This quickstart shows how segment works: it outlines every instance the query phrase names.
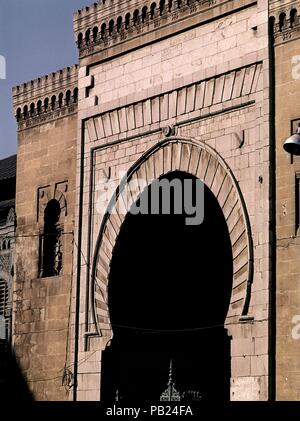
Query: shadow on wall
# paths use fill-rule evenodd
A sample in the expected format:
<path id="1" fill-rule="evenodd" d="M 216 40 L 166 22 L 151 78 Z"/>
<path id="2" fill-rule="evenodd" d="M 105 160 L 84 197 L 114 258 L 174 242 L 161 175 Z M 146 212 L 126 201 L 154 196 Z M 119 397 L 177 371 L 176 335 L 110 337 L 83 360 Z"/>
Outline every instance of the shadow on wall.
<path id="1" fill-rule="evenodd" d="M 102 356 L 102 401 L 110 403 L 117 399 L 129 402 L 149 403 L 159 401 L 168 384 L 170 361 L 173 365 L 173 379 L 183 402 L 194 400 L 193 396 L 204 401 L 228 401 L 230 397 L 230 339 L 224 326 L 232 291 L 233 262 L 230 238 L 224 215 L 213 193 L 205 186 L 204 191 L 204 222 L 199 225 L 186 225 L 187 211 L 175 212 L 175 188 L 170 199 L 170 212 L 163 212 L 162 201 L 158 212 L 145 214 L 128 213 L 120 231 L 113 253 L 108 288 L 108 300 L 114 337 Z M 178 180 L 183 188 L 181 196 L 181 209 L 185 209 L 184 199 L 188 190 L 184 182 L 191 180 L 194 204 L 196 200 L 196 178 L 184 172 L 171 172 L 163 177 L 166 181 Z M 139 201 L 151 205 L 153 187 L 147 187 L 140 196 Z"/>
<path id="2" fill-rule="evenodd" d="M 1 407 L 12 402 L 24 403 L 28 403 L 33 402 L 33 398 L 29 390 L 25 380 L 18 365 L 16 358 L 14 354 L 11 350 L 6 341 L 0 340 L 0 397 Z"/>

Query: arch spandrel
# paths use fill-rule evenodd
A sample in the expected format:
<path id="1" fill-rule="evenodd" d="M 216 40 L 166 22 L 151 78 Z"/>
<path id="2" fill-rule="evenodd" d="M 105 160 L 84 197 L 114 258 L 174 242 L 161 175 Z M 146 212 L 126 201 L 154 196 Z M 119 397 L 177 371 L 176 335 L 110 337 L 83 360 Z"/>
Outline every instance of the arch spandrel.
<path id="1" fill-rule="evenodd" d="M 111 332 L 109 324 L 109 309 L 106 301 L 109 272 L 108 262 L 112 260 L 113 248 L 125 216 L 117 216 L 113 215 L 120 207 L 120 202 L 124 200 L 122 196 L 125 188 L 130 188 L 133 181 L 135 185 L 131 193 L 129 206 L 134 203 L 145 186 L 139 185 L 136 189 L 136 180 L 146 180 L 147 187 L 156 179 L 173 171 L 187 172 L 197 177 L 207 185 L 215 196 L 222 210 L 227 224 L 231 242 L 233 261 L 233 289 L 227 318 L 234 316 L 247 315 L 250 298 L 253 270 L 252 244 L 250 225 L 244 201 L 237 182 L 228 166 L 221 156 L 212 148 L 199 141 L 181 138 L 169 138 L 157 144 L 145 153 L 131 168 L 117 189 L 115 203 L 111 202 L 108 208 L 113 211 L 105 213 L 95 251 L 92 276 L 92 297 L 94 318 L 99 334 L 109 336 Z M 102 253 L 105 253 L 105 265 L 101 257 Z M 101 315 L 99 310 L 101 302 Z"/>

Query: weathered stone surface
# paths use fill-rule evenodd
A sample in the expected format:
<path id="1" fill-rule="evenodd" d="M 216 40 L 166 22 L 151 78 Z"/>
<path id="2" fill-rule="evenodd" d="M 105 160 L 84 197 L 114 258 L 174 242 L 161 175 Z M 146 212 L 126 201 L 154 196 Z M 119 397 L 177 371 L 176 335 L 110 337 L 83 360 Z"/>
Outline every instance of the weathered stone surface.
<path id="1" fill-rule="evenodd" d="M 35 211 L 34 192 L 23 202 L 24 193 L 36 189 L 36 179 L 42 187 L 57 181 L 68 181 L 71 186 L 69 194 L 74 193 L 74 178 L 77 177 L 76 203 L 68 207 L 68 227 L 72 230 L 75 219 L 75 238 L 82 229 L 82 243 L 74 247 L 80 247 L 80 306 L 76 309 L 76 291 L 72 289 L 71 354 L 74 358 L 75 311 L 79 311 L 79 359 L 86 360 L 78 372 L 78 400 L 99 399 L 101 379 L 101 355 L 112 335 L 108 307 L 106 303 L 110 260 L 124 215 L 109 217 L 102 238 L 97 239 L 104 218 L 97 207 L 101 186 L 89 186 L 90 180 L 96 183 L 106 174 L 108 183 L 120 184 L 119 174 L 137 165 L 136 179 L 142 178 L 149 184 L 160 175 L 177 170 L 190 172 L 205 181 L 217 198 L 227 220 L 232 245 L 234 273 L 232 297 L 226 325 L 232 333 L 232 364 L 231 399 L 266 399 L 268 368 L 266 361 L 267 335 L 260 325 L 267 318 L 268 302 L 267 288 L 261 288 L 261 279 L 268 285 L 270 271 L 269 218 L 269 187 L 268 182 L 269 160 L 268 106 L 267 13 L 260 19 L 257 32 L 248 27 L 248 22 L 260 10 L 267 12 L 267 5 L 261 3 L 249 5 L 246 0 L 243 9 L 238 1 L 231 0 L 225 8 L 214 5 L 204 14 L 196 12 L 194 17 L 168 23 L 174 32 L 167 34 L 162 27 L 124 40 L 122 52 L 117 42 L 113 47 L 108 40 L 105 48 L 91 45 L 89 55 L 83 54 L 79 72 L 80 99 L 77 118 L 66 117 L 19 134 L 20 159 L 18 189 L 18 205 L 20 232 L 36 232 L 39 228 L 33 217 Z M 47 289 L 52 279 L 42 280 L 44 297 L 35 297 L 28 279 L 37 279 L 37 267 L 26 268 L 26 261 L 36 262 L 38 257 L 37 242 L 28 247 L 21 241 L 17 280 L 25 285 L 17 298 L 20 302 L 29 300 L 44 308 L 43 298 L 48 311 L 31 312 L 27 309 L 16 324 L 20 331 L 29 331 L 31 323 L 46 323 L 49 316 L 54 323 L 68 320 L 68 307 L 61 304 L 63 295 L 68 300 L 71 288 L 70 273 L 66 273 L 51 295 Z M 254 247 L 254 294 L 248 296 L 250 303 L 245 312 L 254 316 L 253 325 L 239 323 L 245 301 L 250 256 L 246 215 L 249 219 Z M 62 387 L 54 383 L 33 387 L 38 398 L 60 398 Z M 63 361 L 64 335 L 57 335 L 58 343 L 48 349 L 50 356 L 58 357 L 52 368 L 55 373 Z M 168 125 L 175 136 L 167 145 L 161 145 L 158 153 L 143 161 L 143 154 L 166 137 L 162 130 Z M 23 356 L 25 371 L 35 376 L 37 369 L 30 368 L 30 363 L 20 345 L 21 335 L 16 335 L 16 341 Z M 29 174 L 25 168 L 26 162 L 38 143 L 42 157 L 36 157 Z M 79 210 L 79 189 L 80 171 L 83 171 L 83 206 Z M 96 264 L 94 281 L 87 269 L 94 257 Z M 86 288 L 93 289 L 95 302 L 86 298 Z M 244 144 L 235 140 L 244 130 L 245 134 Z M 76 258 L 73 263 L 74 277 L 79 269 Z M 94 9 L 96 15 L 103 11 L 99 3 Z M 77 126 L 83 129 L 84 136 L 76 135 Z M 262 185 L 256 181 L 261 174 L 266 182 Z M 86 8 L 82 16 L 95 16 Z M 212 18 L 199 26 L 197 22 L 208 17 Z M 242 216 L 237 203 L 242 209 L 242 198 L 245 202 Z M 42 374 L 53 374 L 48 366 Z M 111 8 L 121 7 L 106 5 L 105 13 Z M 86 333 L 88 337 L 88 347 L 84 347 Z M 122 194 L 117 201 L 126 201 Z M 82 18 L 75 15 L 77 33 L 77 21 Z M 137 195 L 131 195 L 130 205 Z M 48 331 L 47 341 L 53 337 Z M 27 350 L 32 356 L 33 348 Z M 75 154 L 77 136 L 77 157 Z"/>
<path id="2" fill-rule="evenodd" d="M 18 293 L 14 300 L 14 328 L 13 343 L 19 363 L 35 399 L 40 400 L 69 400 L 62 382 L 64 364 L 70 364 L 71 356 L 69 323 L 71 319 L 70 298 L 72 284 L 73 262 L 73 239 L 75 204 L 77 115 L 73 114 L 49 123 L 41 123 L 25 130 L 20 131 L 18 135 L 18 157 L 16 197 L 17 227 L 16 259 L 15 264 L 15 289 Z M 45 278 L 39 278 L 39 235 L 44 230 L 44 209 L 50 199 L 56 199 L 61 207 L 60 221 L 64 225 L 63 246 L 63 269 L 61 275 Z M 97 138 L 93 120 L 89 120 L 89 137 L 91 141 Z M 50 80 L 44 87 L 45 92 L 54 88 Z M 36 88 L 32 87 L 32 97 L 42 92 Z M 26 304 L 26 310 L 19 311 L 19 304 Z"/>
<path id="3" fill-rule="evenodd" d="M 297 188 L 296 177 L 300 170 L 300 162 L 297 156 L 292 157 L 283 150 L 282 146 L 285 139 L 295 132 L 298 125 L 300 101 L 299 95 L 300 91 L 299 80 L 299 34 L 296 27 L 290 28 L 289 22 L 291 10 L 297 7 L 295 2 L 290 3 L 284 2 L 280 4 L 274 0 L 270 2 L 270 15 L 274 17 L 275 27 L 275 102 L 276 106 L 275 114 L 276 182 L 276 299 L 276 371 L 277 375 L 276 382 L 276 398 L 280 400 L 295 400 L 299 398 L 298 390 L 300 370 L 300 356 L 299 339 L 297 335 L 300 311 L 300 286 L 298 281 L 300 273 L 299 256 L 299 232 L 297 225 L 299 218 L 295 194 Z M 282 32 L 280 32 L 279 15 L 286 18 Z"/>

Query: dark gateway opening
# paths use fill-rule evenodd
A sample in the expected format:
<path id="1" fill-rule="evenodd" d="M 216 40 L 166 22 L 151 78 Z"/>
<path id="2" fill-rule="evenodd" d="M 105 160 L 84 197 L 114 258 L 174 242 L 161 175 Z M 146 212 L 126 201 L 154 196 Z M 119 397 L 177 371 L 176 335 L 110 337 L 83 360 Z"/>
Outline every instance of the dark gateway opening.
<path id="1" fill-rule="evenodd" d="M 169 215 L 127 215 L 116 243 L 111 264 L 108 294 L 110 315 L 114 335 L 110 345 L 103 354 L 102 371 L 101 400 L 108 401 L 121 400 L 147 402 L 158 402 L 168 383 L 170 362 L 173 361 L 173 380 L 183 402 L 196 399 L 207 400 L 229 400 L 230 372 L 230 341 L 224 326 L 230 300 L 232 284 L 232 257 L 230 239 L 226 223 L 218 203 L 209 189 L 205 186 L 205 212 L 204 221 L 200 226 L 185 225 L 186 214 L 177 215 L 173 212 Z M 196 178 L 188 174 L 180 172 L 173 172 L 163 177 L 169 180 L 177 178 L 181 180 L 189 179 L 196 183 Z M 141 195 L 151 195 L 149 186 Z"/>

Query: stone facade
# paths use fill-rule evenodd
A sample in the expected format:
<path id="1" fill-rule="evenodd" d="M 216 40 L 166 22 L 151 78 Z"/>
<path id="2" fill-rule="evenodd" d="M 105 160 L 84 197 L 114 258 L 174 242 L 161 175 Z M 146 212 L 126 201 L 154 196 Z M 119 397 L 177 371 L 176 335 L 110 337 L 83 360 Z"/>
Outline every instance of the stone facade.
<path id="1" fill-rule="evenodd" d="M 275 81 L 275 128 L 276 150 L 276 244 L 276 349 L 276 396 L 278 400 L 296 400 L 300 399 L 299 376 L 300 372 L 298 335 L 297 335 L 299 319 L 300 293 L 299 276 L 300 272 L 299 253 L 299 230 L 298 222 L 299 208 L 297 186 L 297 176 L 300 170 L 300 158 L 290 155 L 283 150 L 283 141 L 295 132 L 300 120 L 300 79 L 299 64 L 300 60 L 299 35 L 299 17 L 300 3 L 296 1 L 270 1 L 270 10 L 273 34 Z"/>
<path id="2" fill-rule="evenodd" d="M 135 3 L 136 12 L 130 9 L 130 1 L 113 6 L 96 4 L 75 14 L 74 26 L 80 49 L 78 124 L 78 157 L 76 227 L 82 252 L 76 263 L 80 298 L 76 303 L 74 290 L 73 321 L 79 310 L 79 321 L 73 326 L 79 349 L 74 361 L 83 361 L 78 366 L 78 384 L 76 398 L 80 400 L 100 400 L 101 355 L 112 336 L 108 309 L 106 303 L 110 261 L 115 241 L 124 217 L 118 213 L 103 219 L 98 206 L 102 180 L 107 178 L 118 183 L 120 171 L 127 171 L 126 184 L 143 175 L 149 185 L 154 178 L 173 170 L 185 170 L 205 181 L 217 197 L 226 218 L 232 242 L 234 261 L 234 285 L 226 326 L 231 336 L 231 400 L 265 400 L 270 396 L 268 380 L 269 368 L 268 326 L 270 265 L 269 228 L 270 221 L 269 200 L 269 107 L 268 2 L 214 2 L 182 2 L 182 8 L 173 2 L 171 10 L 156 10 L 142 21 L 143 6 L 151 11 L 151 4 Z M 129 26 L 114 26 L 127 12 L 131 14 Z M 100 17 L 110 30 L 93 29 Z M 136 24 L 132 14 L 140 19 Z"/>
<path id="3" fill-rule="evenodd" d="M 125 216 L 119 212 L 105 213 L 108 202 L 100 202 L 104 183 L 108 181 L 117 185 L 123 173 L 123 187 L 143 178 L 149 186 L 154 179 L 175 170 L 195 175 L 209 187 L 223 211 L 231 241 L 233 261 L 233 288 L 225 326 L 231 338 L 231 387 L 230 396 L 232 400 L 265 400 L 272 397 L 271 356 L 269 339 L 270 327 L 270 282 L 272 274 L 272 249 L 269 244 L 272 226 L 270 144 L 268 2 L 246 0 L 168 1 L 160 4 L 128 1 L 97 3 L 74 14 L 74 29 L 79 49 L 79 66 L 50 75 L 14 89 L 14 107 L 19 127 L 17 189 L 16 206 L 17 213 L 16 278 L 14 293 L 14 346 L 24 373 L 36 400 L 68 399 L 81 400 L 101 400 L 102 355 L 113 335 L 107 302 L 109 271 L 115 243 Z M 63 226 L 62 267 L 55 276 L 44 277 L 41 265 L 41 239 L 45 241 L 45 213 L 48 203 L 54 199 L 59 203 L 59 227 Z M 67 394 L 62 384 L 62 377 L 72 393 Z M 120 186 L 117 197 L 118 201 L 122 201 L 123 191 Z M 132 202 L 138 197 L 136 192 L 130 196 Z M 60 259 L 55 268 L 60 268 Z"/>
<path id="4" fill-rule="evenodd" d="M 72 286 L 73 260 L 73 238 L 74 222 L 77 109 L 77 65 L 14 88 L 13 95 L 14 107 L 18 123 L 18 154 L 16 208 L 17 217 L 14 302 L 13 346 L 21 369 L 35 399 L 40 400 L 67 400 L 68 396 L 62 381 L 70 360 L 69 349 L 70 297 Z M 46 209 L 50 202 L 59 205 L 59 221 L 55 221 L 60 227 L 60 252 L 62 267 L 55 273 L 47 274 L 42 272 L 42 265 L 45 253 L 52 253 L 42 246 L 53 237 L 46 230 Z"/>

